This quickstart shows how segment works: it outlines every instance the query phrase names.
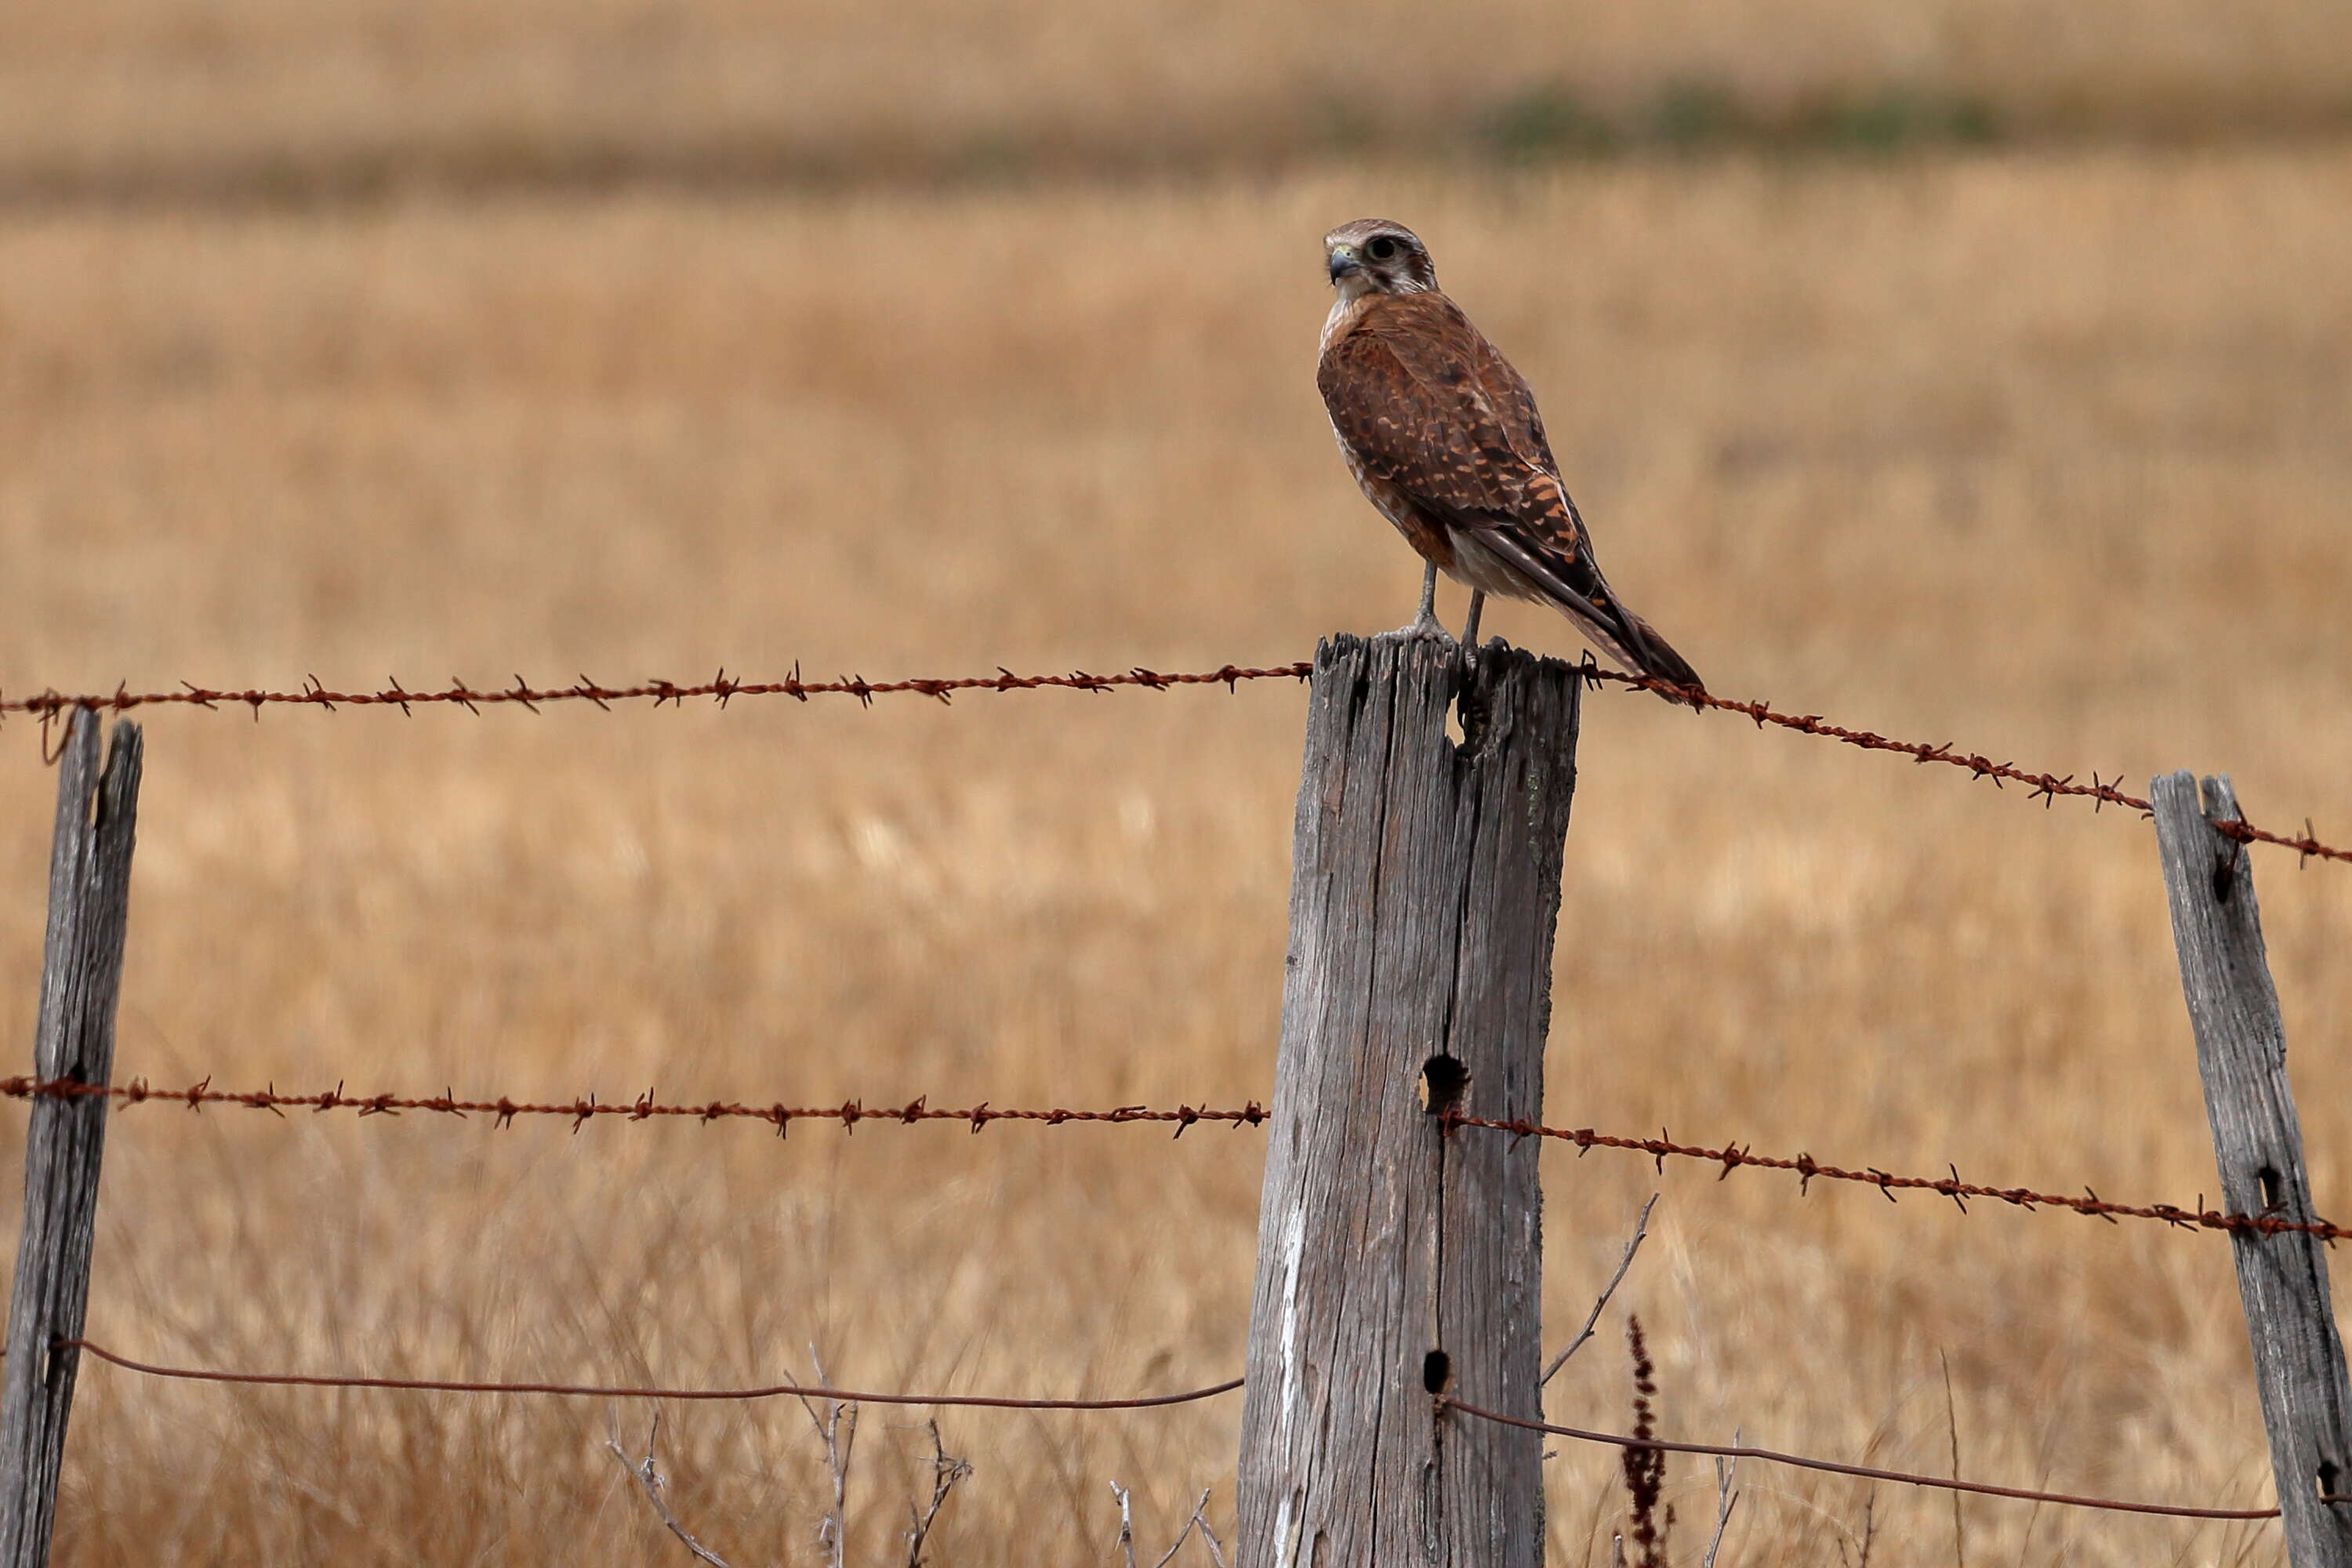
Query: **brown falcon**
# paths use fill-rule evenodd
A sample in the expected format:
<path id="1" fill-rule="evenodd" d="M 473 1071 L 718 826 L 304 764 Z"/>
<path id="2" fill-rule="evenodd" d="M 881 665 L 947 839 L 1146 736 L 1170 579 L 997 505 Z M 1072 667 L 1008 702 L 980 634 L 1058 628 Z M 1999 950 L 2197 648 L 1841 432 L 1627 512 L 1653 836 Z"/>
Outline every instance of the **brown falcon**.
<path id="1" fill-rule="evenodd" d="M 1360 218 L 1325 236 L 1328 275 L 1338 296 L 1323 330 L 1318 383 L 1343 455 L 1363 492 L 1427 563 L 1419 610 L 1410 631 L 1444 636 L 1433 609 L 1439 570 L 1473 590 L 1463 642 L 1473 643 L 1486 594 L 1549 605 L 1563 613 L 1597 648 L 1633 673 L 1699 692 L 1705 689 L 1690 666 L 1617 596 L 1599 570 L 1584 523 L 1565 489 L 1528 384 L 1438 286 L 1426 247 L 1409 229 L 1387 220 Z"/>

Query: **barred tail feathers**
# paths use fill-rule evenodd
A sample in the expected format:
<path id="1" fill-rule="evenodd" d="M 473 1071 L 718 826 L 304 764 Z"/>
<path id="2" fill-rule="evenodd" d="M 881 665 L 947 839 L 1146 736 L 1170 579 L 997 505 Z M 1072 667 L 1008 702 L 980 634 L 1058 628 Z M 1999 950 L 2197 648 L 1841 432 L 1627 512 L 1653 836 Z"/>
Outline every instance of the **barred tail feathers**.
<path id="1" fill-rule="evenodd" d="M 1449 573 L 1469 585 L 1507 596 L 1549 605 L 1566 616 L 1599 651 L 1631 674 L 1704 693 L 1704 684 L 1695 669 L 1644 620 L 1622 603 L 1590 557 L 1589 548 L 1570 553 L 1544 547 L 1518 527 L 1507 526 L 1450 531 L 1456 558 Z"/>
<path id="2" fill-rule="evenodd" d="M 1596 604 L 1579 595 L 1572 603 L 1555 598 L 1549 600 L 1601 651 L 1630 674 L 1704 694 L 1704 683 L 1693 668 L 1646 621 L 1604 593 Z M 1677 693 L 1661 693 L 1675 700 L 1690 700 Z"/>
<path id="3" fill-rule="evenodd" d="M 1619 605 L 1618 609 L 1630 622 L 1636 635 L 1643 658 L 1636 668 L 1641 675 L 1702 695 L 1706 691 L 1703 681 L 1695 669 L 1641 617 Z"/>

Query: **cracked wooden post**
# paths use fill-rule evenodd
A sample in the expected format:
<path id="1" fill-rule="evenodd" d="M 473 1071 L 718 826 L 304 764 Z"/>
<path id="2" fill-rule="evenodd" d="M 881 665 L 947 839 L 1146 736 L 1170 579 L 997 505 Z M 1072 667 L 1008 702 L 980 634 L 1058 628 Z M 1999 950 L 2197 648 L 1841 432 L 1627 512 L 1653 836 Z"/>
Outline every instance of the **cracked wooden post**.
<path id="1" fill-rule="evenodd" d="M 1503 1120 L 1538 1120 L 1562 851 L 1572 795 L 1580 690 L 1574 669 L 1489 642 L 1470 668 L 1451 643 L 1396 636 L 1330 638 L 1317 652 L 1297 819 L 1284 1016 L 1262 1204 L 1238 1487 L 1240 1568 L 1539 1567 L 1542 1543 L 1541 1436 L 1438 1410 L 1437 1391 L 1507 1415 L 1540 1419 L 1538 1141 L 1442 1125 L 1437 1110 Z M 1457 747 L 1446 725 L 1459 694 L 1466 741 Z"/>
<path id="2" fill-rule="evenodd" d="M 2242 821 L 2227 777 L 2208 777 L 2200 789 L 2187 771 L 2154 778 L 2151 795 L 2178 953 L 2227 1214 L 2314 1220 L 2297 1114 L 2287 1075 L 2283 1025 L 2263 941 L 2247 846 L 2216 830 L 2212 823 Z M 2352 1493 L 2352 1408 L 2345 1355 L 2332 1314 L 2326 1247 L 2310 1234 L 2231 1231 L 2231 1242 L 2290 1560 L 2294 1568 L 2352 1568 L 2352 1505 L 2321 1500 Z"/>
<path id="3" fill-rule="evenodd" d="M 38 1568 L 48 1562 L 58 1483 L 79 1352 L 50 1350 L 55 1340 L 80 1338 L 84 1322 L 103 1140 L 110 1107 L 106 1099 L 34 1096 L 29 1109 L 23 1221 L 7 1322 L 5 1386 L 0 1388 L 0 1568 Z M 140 731 L 129 721 L 117 723 L 102 776 L 99 771 L 99 714 L 77 709 L 70 717 L 59 773 L 34 1067 L 37 1078 L 105 1084 L 110 1079 L 116 1005 L 125 943 L 130 871 L 142 754 Z"/>

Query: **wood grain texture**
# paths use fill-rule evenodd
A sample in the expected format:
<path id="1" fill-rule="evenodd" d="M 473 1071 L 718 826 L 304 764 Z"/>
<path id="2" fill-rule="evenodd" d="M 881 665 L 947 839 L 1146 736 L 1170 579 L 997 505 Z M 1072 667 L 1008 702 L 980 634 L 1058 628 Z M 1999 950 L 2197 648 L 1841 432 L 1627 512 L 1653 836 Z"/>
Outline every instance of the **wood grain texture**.
<path id="1" fill-rule="evenodd" d="M 47 1563 L 57 1488 L 79 1352 L 49 1352 L 53 1340 L 82 1335 L 108 1103 L 102 1100 L 35 1099 L 27 1131 L 24 1216 L 8 1318 L 5 1387 L 0 1387 L 0 1566 L 31 1568 Z M 35 1061 L 37 1075 L 104 1084 L 111 1070 L 115 1014 L 126 935 L 129 882 L 142 752 L 140 731 L 131 723 L 117 723 L 102 776 L 98 770 L 100 717 L 88 710 L 72 714 L 59 773 Z"/>
<path id="2" fill-rule="evenodd" d="M 2277 999 L 2269 971 L 2246 847 L 2215 831 L 2209 822 L 2242 820 L 2228 779 L 2209 776 L 2200 790 L 2188 772 L 2156 777 L 2151 795 L 2184 992 L 2191 1021 L 2227 1212 L 2315 1219 Z M 2308 1234 L 2260 1235 L 2239 1230 L 2231 1237 L 2289 1553 L 2294 1568 L 2352 1568 L 2352 1505 L 2324 1503 L 2321 1495 L 2352 1493 L 2352 1404 L 2343 1348 L 2334 1321 L 2324 1246 Z"/>
<path id="3" fill-rule="evenodd" d="M 1540 1437 L 1436 1413 L 1431 1383 L 1491 1409 L 1539 1419 L 1540 1224 L 1537 1142 L 1444 1131 L 1424 1103 L 1424 1068 L 1448 1057 L 1467 1075 L 1457 1103 L 1467 1115 L 1538 1117 L 1561 858 L 1573 789 L 1579 687 L 1572 668 L 1489 643 L 1471 667 L 1449 642 L 1392 636 L 1332 638 L 1318 650 L 1297 819 L 1284 1017 L 1264 1192 L 1239 1481 L 1239 1562 L 1245 1568 L 1320 1568 L 1418 1563 L 1536 1568 L 1542 1557 Z M 1467 740 L 1458 747 L 1445 728 L 1457 691 L 1465 697 Z"/>

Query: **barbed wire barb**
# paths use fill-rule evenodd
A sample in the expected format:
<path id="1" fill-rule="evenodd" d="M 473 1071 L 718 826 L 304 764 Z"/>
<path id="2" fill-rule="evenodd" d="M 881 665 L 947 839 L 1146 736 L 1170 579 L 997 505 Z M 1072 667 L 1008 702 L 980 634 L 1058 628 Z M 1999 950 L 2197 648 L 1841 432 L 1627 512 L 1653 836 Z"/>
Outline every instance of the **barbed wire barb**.
<path id="1" fill-rule="evenodd" d="M 908 1126 L 935 1122 L 961 1122 L 971 1134 L 998 1121 L 1043 1124 L 1171 1124 L 1174 1138 L 1199 1122 L 1262 1128 L 1270 1117 L 1259 1101 L 1222 1109 L 1180 1102 L 1171 1109 L 1129 1103 L 1103 1110 L 1061 1107 L 1000 1109 L 984 1100 L 965 1108 L 935 1108 L 923 1094 L 900 1104 L 868 1107 L 855 1097 L 834 1106 L 754 1105 L 717 1100 L 692 1103 L 658 1101 L 652 1089 L 624 1100 L 604 1102 L 593 1092 L 565 1102 L 525 1102 L 502 1094 L 494 1099 L 460 1100 L 450 1088 L 433 1097 L 349 1093 L 343 1081 L 320 1093 L 214 1089 L 210 1075 L 182 1089 L 157 1089 L 142 1076 L 113 1086 L 21 1076 L 0 1078 L 0 1099 L 110 1099 L 120 1110 L 152 1100 L 182 1105 L 194 1112 L 217 1103 L 260 1109 L 303 1106 L 316 1113 L 348 1109 L 363 1117 L 424 1111 L 463 1118 L 478 1110 L 503 1130 L 523 1116 L 566 1118 L 574 1135 L 596 1119 L 683 1121 L 706 1126 L 729 1119 L 769 1122 L 783 1139 L 793 1121 L 836 1121 L 849 1133 L 868 1121 Z M 1925 1191 L 1948 1197 L 1967 1215 L 1966 1198 L 1990 1198 L 2031 1213 L 2050 1207 L 2106 1220 L 2143 1218 L 2177 1229 L 2308 1234 L 2329 1243 L 2352 1236 L 2352 1229 L 2318 1218 L 2297 1221 L 2273 1209 L 2251 1216 L 2208 1210 L 2201 1193 L 2193 1210 L 2168 1204 L 2131 1205 L 2105 1199 L 2086 1184 L 2084 1196 L 1965 1182 L 1952 1164 L 1947 1176 L 1902 1175 L 1871 1166 L 1847 1170 L 1803 1152 L 1786 1157 L 1759 1154 L 1745 1142 L 1712 1147 L 1675 1143 L 1664 1128 L 1658 1138 L 1632 1138 L 1518 1121 L 1476 1118 L 1454 1110 L 1444 1113 L 1444 1127 L 1477 1129 L 1570 1143 L 1583 1156 L 1597 1148 L 1633 1152 L 1650 1158 L 1662 1175 L 1670 1157 L 1714 1165 L 1720 1182 L 1735 1170 L 1751 1166 L 1796 1173 L 1801 1196 L 1817 1178 L 1874 1187 L 1891 1205 L 1902 1191 Z"/>
<path id="2" fill-rule="evenodd" d="M 1102 694 L 1124 686 L 1163 691 L 1176 686 L 1223 685 L 1232 693 L 1243 680 L 1306 679 L 1313 673 L 1310 661 L 1175 674 L 1136 665 L 1118 674 L 1019 675 L 1001 664 L 992 675 L 874 681 L 851 674 L 825 683 L 806 681 L 796 660 L 788 678 L 777 682 L 748 682 L 727 676 L 723 665 L 709 681 L 688 684 L 657 678 L 631 686 L 605 687 L 583 673 L 570 688 L 534 689 L 518 673 L 513 687 L 499 689 L 472 689 L 460 678 L 437 691 L 410 690 L 393 677 L 376 692 L 329 691 L 313 673 L 295 691 L 211 689 L 182 680 L 176 691 L 131 692 L 121 682 L 110 696 L 61 694 L 49 688 L 32 697 L 0 698 L 0 720 L 13 711 L 36 715 L 42 724 L 44 763 L 55 762 L 48 733 L 57 716 L 75 707 L 121 713 L 148 705 L 184 705 L 214 710 L 223 701 L 245 702 L 257 719 L 266 705 L 300 704 L 335 712 L 340 707 L 397 707 L 407 717 L 420 705 L 458 705 L 478 715 L 489 705 L 518 706 L 537 713 L 547 701 L 579 700 L 610 713 L 615 702 L 641 700 L 683 706 L 686 698 L 709 697 L 723 709 L 737 696 L 780 695 L 805 703 L 814 695 L 845 695 L 869 710 L 878 696 L 909 692 L 949 703 L 956 691 L 1062 689 Z M 1979 752 L 1961 752 L 1951 741 L 1932 744 L 1906 742 L 1830 722 L 1819 714 L 1790 715 L 1764 701 L 1728 699 L 1601 668 L 1588 650 L 1577 667 L 1577 677 L 1592 690 L 1611 684 L 1687 701 L 1696 710 L 1747 715 L 1759 730 L 1771 725 L 1853 746 L 1954 766 L 2001 787 L 2017 781 L 2048 809 L 2059 796 L 2087 798 L 2095 813 L 2111 804 L 2147 815 L 2151 805 L 2093 771 L 2086 785 L 2074 775 L 2029 771 Z M 2322 843 L 2308 816 L 2299 837 L 2277 833 L 2242 822 L 2216 822 L 2215 830 L 2242 843 L 2261 842 L 2295 850 L 2299 864 L 2316 858 L 2352 863 L 2352 850 Z"/>
<path id="3" fill-rule="evenodd" d="M 1451 1110 L 1444 1114 L 1445 1126 L 1476 1128 L 1519 1136 L 1531 1135 L 1574 1144 L 1581 1156 L 1595 1148 L 1627 1151 L 1651 1157 L 1661 1173 L 1669 1156 L 1723 1166 L 1727 1163 L 1788 1171 L 1800 1176 L 1800 1195 L 1809 1195 L 1812 1179 L 1842 1181 L 1874 1188 L 1892 1204 L 1899 1191 L 1929 1191 L 1956 1199 L 1989 1197 L 2031 1212 L 2051 1207 L 2115 1222 L 2122 1218 L 2149 1219 L 2170 1226 L 2263 1234 L 2304 1233 L 2330 1243 L 2352 1235 L 2352 1229 L 2322 1219 L 2294 1220 L 2272 1212 L 2251 1215 L 2223 1214 L 2205 1209 L 2201 1194 L 2195 1212 L 2169 1205 L 2129 1205 L 2104 1199 L 2086 1184 L 2084 1197 L 1960 1181 L 1955 1166 L 1948 1177 L 1906 1176 L 1868 1166 L 1852 1170 L 1823 1163 L 1806 1152 L 1788 1157 L 1756 1154 L 1749 1146 L 1716 1148 L 1675 1143 L 1663 1131 L 1655 1140 L 1602 1134 L 1590 1128 L 1559 1129 L 1528 1121 L 1477 1118 Z"/>

